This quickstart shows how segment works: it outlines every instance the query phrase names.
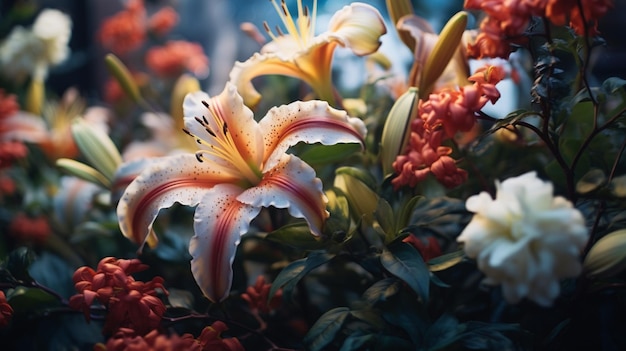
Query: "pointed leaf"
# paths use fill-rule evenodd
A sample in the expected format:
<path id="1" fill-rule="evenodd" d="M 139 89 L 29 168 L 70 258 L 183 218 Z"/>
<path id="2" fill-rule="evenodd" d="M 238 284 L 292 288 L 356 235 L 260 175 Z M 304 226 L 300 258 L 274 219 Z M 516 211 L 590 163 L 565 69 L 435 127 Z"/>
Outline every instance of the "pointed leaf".
<path id="1" fill-rule="evenodd" d="M 308 350 L 313 351 L 324 350 L 326 346 L 330 344 L 341 329 L 346 319 L 350 314 L 349 308 L 345 307 L 338 307 L 327 312 L 319 318 L 309 331 L 305 337 L 304 342 Z"/>
<path id="2" fill-rule="evenodd" d="M 283 291 L 285 297 L 289 298 L 296 284 L 307 274 L 314 269 L 333 259 L 334 255 L 319 252 L 315 252 L 310 254 L 307 258 L 302 259 L 292 262 L 280 272 L 272 284 L 269 294 L 268 299 L 271 299 L 280 288 L 284 286 Z"/>
<path id="3" fill-rule="evenodd" d="M 380 280 L 375 283 L 364 292 L 361 298 L 370 304 L 374 305 L 379 302 L 384 301 L 397 294 L 400 290 L 401 286 L 400 281 L 396 278 L 391 277 Z"/>
<path id="4" fill-rule="evenodd" d="M 304 222 L 299 223 L 295 223 L 284 226 L 267 234 L 266 239 L 300 250 L 304 250 L 309 251 L 322 249 L 328 245 L 319 238 L 312 235 L 309 226 Z"/>
<path id="5" fill-rule="evenodd" d="M 399 244 L 391 246 L 381 254 L 380 260 L 384 268 L 388 270 L 390 273 L 399 278 L 409 285 L 420 298 L 425 302 L 428 300 L 430 274 L 427 267 L 418 251 L 408 244 L 400 243 Z"/>

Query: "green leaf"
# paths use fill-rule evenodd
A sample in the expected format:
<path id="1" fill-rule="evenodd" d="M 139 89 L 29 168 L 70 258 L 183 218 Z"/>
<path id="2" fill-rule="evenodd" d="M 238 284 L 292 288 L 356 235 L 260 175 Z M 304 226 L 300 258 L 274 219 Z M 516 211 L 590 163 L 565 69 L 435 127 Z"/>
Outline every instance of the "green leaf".
<path id="1" fill-rule="evenodd" d="M 427 308 L 424 304 L 414 298 L 414 294 L 404 293 L 399 293 L 388 300 L 380 304 L 380 309 L 383 319 L 395 329 L 402 329 L 411 340 L 417 345 L 421 343 L 430 324 Z"/>
<path id="2" fill-rule="evenodd" d="M 312 145 L 302 152 L 298 154 L 301 159 L 312 166 L 328 164 L 328 163 L 339 162 L 344 160 L 356 152 L 358 152 L 361 148 L 360 144 L 350 143 L 344 143 L 346 144 L 326 145 Z"/>
<path id="3" fill-rule="evenodd" d="M 384 301 L 395 295 L 400 291 L 401 287 L 400 281 L 396 278 L 390 277 L 378 281 L 371 286 L 362 294 L 362 298 L 369 304 L 374 305 L 379 302 Z"/>
<path id="4" fill-rule="evenodd" d="M 7 292 L 7 300 L 13 308 L 15 315 L 20 315 L 29 313 L 46 308 L 60 305 L 58 299 L 54 296 L 38 288 L 29 288 L 22 286 L 20 286 Z"/>
<path id="5" fill-rule="evenodd" d="M 453 343 L 458 341 L 460 332 L 462 329 L 455 317 L 445 314 L 435 321 L 428 329 L 423 342 L 423 346 L 425 350 L 440 350 Z"/>
<path id="6" fill-rule="evenodd" d="M 297 283 L 307 274 L 312 270 L 333 259 L 335 256 L 330 254 L 318 252 L 313 252 L 308 257 L 298 260 L 292 262 L 280 272 L 272 284 L 268 298 L 268 302 L 272 298 L 279 289 L 284 286 L 283 291 L 285 297 L 289 299 Z"/>
<path id="7" fill-rule="evenodd" d="M 391 206 L 386 200 L 381 197 L 378 201 L 377 208 L 375 212 L 375 218 L 380 225 L 382 229 L 385 234 L 385 242 L 387 243 L 394 239 L 397 233 L 397 229 L 395 225 L 394 215 L 393 210 Z"/>
<path id="8" fill-rule="evenodd" d="M 430 271 L 435 272 L 447 269 L 461 262 L 464 258 L 464 250 L 457 250 L 457 251 L 442 255 L 433 259 L 429 260 L 428 265 Z"/>
<path id="9" fill-rule="evenodd" d="M 380 257 L 381 262 L 384 268 L 392 274 L 407 283 L 413 290 L 424 302 L 428 301 L 430 273 L 419 252 L 410 245 L 403 243 L 399 243 L 384 250 Z"/>
<path id="10" fill-rule="evenodd" d="M 349 307 L 337 307 L 327 312 L 321 316 L 311 328 L 303 340 L 308 350 L 313 351 L 323 350 L 328 345 L 332 342 L 337 334 L 341 329 L 350 313 Z"/>
<path id="11" fill-rule="evenodd" d="M 510 125 L 511 125 L 528 117 L 534 117 L 538 116 L 537 112 L 520 109 L 520 110 L 513 111 L 508 114 L 503 119 L 498 119 L 484 135 L 485 136 L 495 132 L 500 129 L 505 128 Z"/>
<path id="12" fill-rule="evenodd" d="M 375 342 L 378 335 L 374 334 L 358 335 L 360 334 L 352 334 L 346 338 L 339 351 L 367 350 L 370 349 L 365 346 L 371 346 L 372 343 Z"/>
<path id="13" fill-rule="evenodd" d="M 266 239 L 300 250 L 310 251 L 313 250 L 319 250 L 328 246 L 328 244 L 312 235 L 310 229 L 306 223 L 302 222 L 303 223 L 295 223 L 289 224 L 267 234 Z"/>
<path id="14" fill-rule="evenodd" d="M 603 170 L 599 169 L 591 169 L 584 175 L 581 178 L 576 184 L 576 191 L 580 194 L 587 194 L 599 189 L 601 187 L 605 185 L 607 181 L 607 178 Z"/>
<path id="15" fill-rule="evenodd" d="M 28 271 L 29 267 L 35 259 L 34 253 L 29 249 L 25 247 L 19 247 L 11 252 L 6 263 L 6 267 L 12 275 L 14 277 L 18 280 L 31 283 L 32 279 Z"/>

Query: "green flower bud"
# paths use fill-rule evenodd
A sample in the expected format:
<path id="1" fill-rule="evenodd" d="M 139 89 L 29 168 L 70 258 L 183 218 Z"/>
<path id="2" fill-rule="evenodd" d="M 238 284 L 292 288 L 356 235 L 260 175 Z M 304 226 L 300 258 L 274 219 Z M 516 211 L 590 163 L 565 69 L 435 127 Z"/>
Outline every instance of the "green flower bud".
<path id="1" fill-rule="evenodd" d="M 588 253 L 583 263 L 583 271 L 587 276 L 600 277 L 610 277 L 620 272 L 626 268 L 626 229 L 621 229 L 608 234 L 597 241 L 592 247 Z"/>
<path id="2" fill-rule="evenodd" d="M 105 188 L 109 188 L 111 184 L 110 180 L 97 170 L 83 163 L 74 160 L 65 158 L 61 158 L 56 161 L 56 166 L 62 170 L 69 174 L 77 177 Z"/>
<path id="3" fill-rule="evenodd" d="M 108 135 L 103 132 L 98 130 L 82 119 L 78 118 L 73 121 L 71 128 L 73 137 L 79 149 L 88 162 L 101 173 L 111 182 L 117 169 L 122 164 L 122 158 L 117 148 Z"/>
<path id="4" fill-rule="evenodd" d="M 381 140 L 381 161 L 384 174 L 386 176 L 393 173 L 392 165 L 397 156 L 401 154 L 407 145 L 410 134 L 410 123 L 416 117 L 418 112 L 419 92 L 417 88 L 411 87 L 396 100 L 388 115 L 383 128 Z"/>

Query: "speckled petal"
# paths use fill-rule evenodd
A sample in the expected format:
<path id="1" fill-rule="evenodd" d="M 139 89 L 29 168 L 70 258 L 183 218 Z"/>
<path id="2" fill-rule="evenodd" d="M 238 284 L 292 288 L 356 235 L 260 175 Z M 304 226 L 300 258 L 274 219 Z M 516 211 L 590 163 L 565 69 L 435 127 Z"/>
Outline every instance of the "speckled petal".
<path id="1" fill-rule="evenodd" d="M 259 123 L 263 135 L 265 139 L 265 156 L 266 162 L 263 169 L 267 170 L 274 167 L 279 157 L 286 152 L 288 148 L 300 142 L 311 143 L 319 142 L 325 145 L 331 145 L 339 143 L 363 143 L 366 133 L 366 127 L 360 119 L 348 116 L 346 112 L 332 108 L 324 101 L 307 101 L 305 102 L 296 102 L 270 109 L 267 114 Z"/>
<path id="2" fill-rule="evenodd" d="M 243 158 L 257 165 L 261 165 L 263 154 L 263 139 L 252 111 L 243 104 L 243 99 L 238 93 L 235 85 L 227 83 L 221 94 L 211 97 L 203 92 L 188 93 L 183 102 L 184 118 L 185 126 L 189 131 L 210 144 L 215 144 L 216 140 L 202 124 L 198 122 L 196 118 L 208 122 L 208 126 L 212 133 L 225 133 L 220 123 L 215 120 L 220 119 L 226 123 L 228 131 Z M 198 148 L 208 148 L 204 144 Z"/>
<path id="3" fill-rule="evenodd" d="M 255 207 L 264 207 L 273 206 L 277 208 L 287 208 L 292 216 L 306 219 L 313 234 L 320 235 L 323 223 L 329 214 L 325 209 L 327 200 L 322 190 L 322 183 L 315 175 L 314 170 L 307 164 L 295 156 L 287 154 L 283 154 L 278 163 L 274 168 L 265 173 L 262 182 L 255 187 L 245 190 L 237 199 L 242 202 Z"/>
<path id="4" fill-rule="evenodd" d="M 258 215 L 260 208 L 241 203 L 235 198 L 244 190 L 234 185 L 224 184 L 216 186 L 204 194 L 201 201 L 196 210 L 194 220 L 194 235 L 190 241 L 189 251 L 192 256 L 191 267 L 194 278 L 205 296 L 214 302 L 222 301 L 227 297 L 231 287 L 233 275 L 232 266 L 237 246 L 240 241 L 240 237 L 248 231 L 250 221 Z"/>
<path id="5" fill-rule="evenodd" d="M 149 166 L 127 187 L 117 207 L 118 220 L 123 235 L 142 246 L 151 235 L 152 225 L 160 209 L 170 207 L 176 202 L 192 206 L 197 204 L 204 193 L 217 184 L 237 181 L 237 179 L 225 173 L 216 166 L 210 166 L 205 163 L 200 163 L 193 154 L 186 154 L 161 158 L 160 162 Z M 149 239 L 157 239 L 153 237 Z"/>

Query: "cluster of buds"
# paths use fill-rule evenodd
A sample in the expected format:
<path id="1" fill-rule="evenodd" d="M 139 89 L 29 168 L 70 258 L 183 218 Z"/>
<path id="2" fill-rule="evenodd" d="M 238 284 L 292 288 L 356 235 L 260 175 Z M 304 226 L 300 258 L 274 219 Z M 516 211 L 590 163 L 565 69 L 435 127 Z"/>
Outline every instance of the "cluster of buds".
<path id="1" fill-rule="evenodd" d="M 145 60 L 147 66 L 159 76 L 164 77 L 178 77 L 186 71 L 192 72 L 195 76 L 203 78 L 207 76 L 209 71 L 209 60 L 200 44 L 190 42 L 182 40 L 173 40 L 168 42 L 164 45 L 151 48 L 146 52 Z"/>
<path id="2" fill-rule="evenodd" d="M 92 304 L 96 300 L 106 307 L 107 313 L 103 333 L 110 334 L 123 327 L 129 328 L 142 335 L 158 327 L 166 308 L 163 302 L 157 295 L 157 289 L 167 294 L 161 277 L 156 277 L 146 283 L 134 280 L 131 274 L 147 269 L 147 265 L 142 264 L 137 258 L 128 260 L 105 257 L 98 263 L 97 271 L 85 266 L 77 269 L 73 276 L 75 287 L 78 293 L 70 298 L 69 306 L 77 310 L 82 310 L 87 320 L 90 320 L 90 308 Z"/>
<path id="3" fill-rule="evenodd" d="M 28 150 L 24 144 L 20 141 L 11 140 L 10 136 L 5 133 L 11 130 L 11 122 L 8 118 L 18 112 L 20 107 L 17 101 L 16 95 L 12 94 L 7 94 L 0 88 L 0 169 L 11 166 L 15 160 L 25 157 L 27 154 Z"/>
<path id="4" fill-rule="evenodd" d="M 476 113 L 489 101 L 494 102 L 501 96 L 494 85 L 504 78 L 504 72 L 501 67 L 487 66 L 476 71 L 474 75 L 468 78 L 473 84 L 454 89 L 445 89 L 430 95 L 428 100 L 420 100 L 417 110 L 417 118 L 411 121 L 406 152 L 398 156 L 392 166 L 397 176 L 391 181 L 395 188 L 407 185 L 413 187 L 432 173 L 440 183 L 447 187 L 453 187 L 459 185 L 467 179 L 467 172 L 458 168 L 455 161 L 449 156 L 453 149 L 442 145 L 443 141 L 454 137 L 459 132 L 466 132 L 472 129 L 476 122 Z"/>
<path id="5" fill-rule="evenodd" d="M 468 54 L 472 57 L 482 58 L 487 57 L 508 57 L 511 49 L 511 45 L 527 38 L 523 34 L 533 16 L 546 18 L 555 25 L 564 25 L 568 23 L 578 35 L 597 35 L 597 20 L 605 14 L 612 5 L 612 0 L 584 0 L 580 1 L 560 0 L 532 0 L 510 1 L 498 0 L 492 1 L 465 0 L 464 8 L 469 9 L 483 10 L 487 15 L 480 25 L 480 31 L 474 44 L 468 46 Z"/>
<path id="6" fill-rule="evenodd" d="M 271 288 L 271 284 L 265 282 L 264 276 L 260 275 L 257 279 L 254 285 L 250 286 L 246 289 L 246 292 L 241 294 L 241 298 L 247 302 L 251 311 L 254 313 L 268 314 L 279 307 L 282 301 L 282 290 L 278 290 L 271 300 L 269 298 L 269 293 Z"/>
<path id="7" fill-rule="evenodd" d="M 0 328 L 6 327 L 10 322 L 13 314 L 13 310 L 10 304 L 8 303 L 4 292 L 0 290 Z"/>
<path id="8" fill-rule="evenodd" d="M 98 38 L 102 45 L 107 48 L 118 54 L 123 55 L 138 48 L 144 43 L 147 33 L 151 33 L 161 37 L 172 29 L 178 23 L 178 15 L 172 7 L 166 6 L 162 8 L 151 16 L 147 17 L 146 11 L 143 0 L 130 0 L 125 4 L 125 9 L 106 19 L 102 24 L 98 34 Z"/>
<path id="9" fill-rule="evenodd" d="M 125 328 L 121 328 L 107 341 L 106 345 L 102 344 L 95 345 L 94 351 L 119 351 L 142 350 L 162 350 L 185 351 L 244 351 L 243 347 L 237 338 L 222 338 L 221 333 L 228 329 L 226 325 L 220 321 L 216 321 L 210 326 L 205 327 L 201 334 L 197 339 L 190 333 L 186 333 L 181 336 L 176 334 L 167 335 L 160 334 L 158 330 L 153 330 L 145 335 L 138 335 L 133 329 Z"/>

